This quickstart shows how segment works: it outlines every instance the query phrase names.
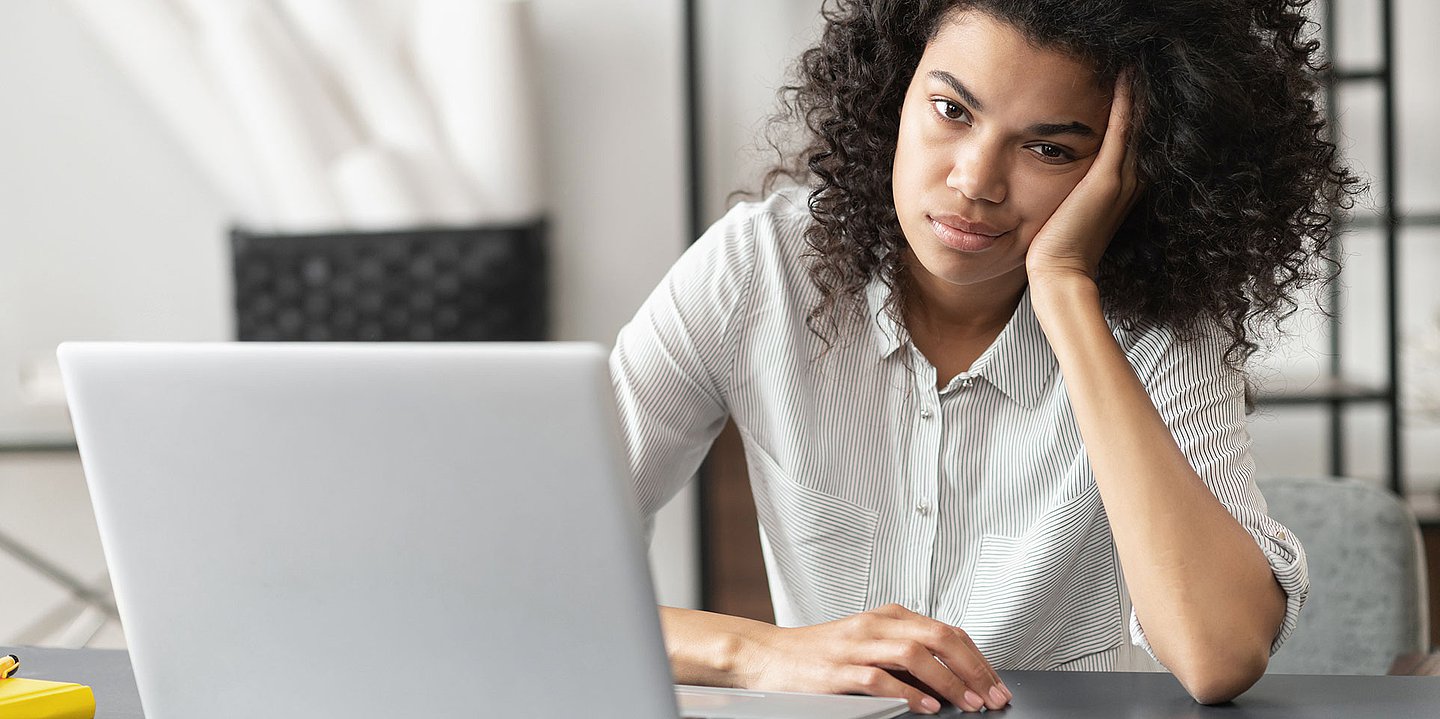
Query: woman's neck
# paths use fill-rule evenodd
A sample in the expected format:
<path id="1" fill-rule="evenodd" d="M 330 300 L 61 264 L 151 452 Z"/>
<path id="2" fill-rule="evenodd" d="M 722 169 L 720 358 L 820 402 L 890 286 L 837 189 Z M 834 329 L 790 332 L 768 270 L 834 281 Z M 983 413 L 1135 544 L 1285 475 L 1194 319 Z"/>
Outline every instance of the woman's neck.
<path id="1" fill-rule="evenodd" d="M 907 328 L 912 335 L 922 334 L 934 337 L 995 337 L 1014 314 L 1026 287 L 1026 277 L 1023 266 L 1014 272 L 972 285 L 958 285 L 949 283 L 916 266 L 913 256 L 907 274 L 908 289 L 904 314 Z"/>

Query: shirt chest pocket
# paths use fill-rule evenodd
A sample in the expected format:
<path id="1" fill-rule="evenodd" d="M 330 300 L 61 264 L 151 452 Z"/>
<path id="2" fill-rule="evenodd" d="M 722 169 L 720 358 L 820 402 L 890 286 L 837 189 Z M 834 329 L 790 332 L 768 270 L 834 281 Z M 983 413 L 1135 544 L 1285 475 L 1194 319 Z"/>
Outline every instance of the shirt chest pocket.
<path id="1" fill-rule="evenodd" d="M 1034 525 L 1021 536 L 987 535 L 983 538 L 961 624 L 994 667 L 1014 669 L 1050 669 L 1069 661 L 1116 647 L 1124 641 L 1124 624 L 1121 612 L 1119 577 L 1112 539 L 1096 487 L 1047 511 Z"/>
<path id="2" fill-rule="evenodd" d="M 771 588 L 781 590 L 797 625 L 816 624 L 865 611 L 878 524 L 878 513 L 847 500 L 804 485 L 791 478 L 764 450 L 747 438 L 745 445 L 759 523 L 764 532 L 771 556 Z"/>

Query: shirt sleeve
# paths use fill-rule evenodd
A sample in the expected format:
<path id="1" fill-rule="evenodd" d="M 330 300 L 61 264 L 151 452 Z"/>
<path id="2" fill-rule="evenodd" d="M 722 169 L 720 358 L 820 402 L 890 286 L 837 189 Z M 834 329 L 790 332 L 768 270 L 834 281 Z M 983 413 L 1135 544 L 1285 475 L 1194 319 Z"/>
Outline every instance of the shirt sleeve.
<path id="1" fill-rule="evenodd" d="M 734 361 L 737 330 L 745 310 L 755 263 L 752 224 L 749 215 L 755 205 L 742 204 L 731 210 L 683 254 L 627 325 L 620 330 L 609 363 L 638 506 L 648 542 L 653 534 L 655 514 L 691 480 L 726 419 L 729 371 Z"/>
<path id="2" fill-rule="evenodd" d="M 1223 361 L 1226 344 L 1218 331 L 1189 342 L 1176 341 L 1168 332 L 1149 332 L 1129 353 L 1133 365 L 1183 454 L 1212 492 L 1258 544 L 1287 598 L 1284 619 L 1269 648 L 1272 656 L 1293 631 L 1310 588 L 1304 549 L 1291 532 L 1267 514 L 1267 505 L 1256 484 L 1255 469 L 1245 415 L 1245 377 Z M 1132 607 L 1129 624 L 1132 642 L 1156 656 Z"/>

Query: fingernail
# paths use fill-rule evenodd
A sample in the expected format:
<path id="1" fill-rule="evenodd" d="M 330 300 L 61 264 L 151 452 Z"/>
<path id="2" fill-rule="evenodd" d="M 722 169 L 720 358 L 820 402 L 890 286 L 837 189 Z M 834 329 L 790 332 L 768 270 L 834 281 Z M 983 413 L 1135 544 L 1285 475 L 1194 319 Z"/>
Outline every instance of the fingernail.
<path id="1" fill-rule="evenodd" d="M 1008 701 L 1004 693 L 998 685 L 990 687 L 989 695 L 992 701 L 997 706 L 993 707 L 997 709 L 1003 707 Z"/>
<path id="2" fill-rule="evenodd" d="M 984 702 L 982 698 L 972 690 L 967 690 L 965 696 L 967 702 L 973 709 L 967 707 L 967 710 L 974 711 L 978 711 L 984 706 Z"/>
<path id="3" fill-rule="evenodd" d="M 921 702 L 922 708 L 931 713 L 937 713 L 940 708 L 940 704 L 935 698 L 928 696 L 924 696 Z"/>
<path id="4" fill-rule="evenodd" d="M 1000 688 L 1004 691 L 1007 699 L 1007 702 L 1013 700 L 1013 692 L 1011 692 L 1002 680 L 999 684 Z"/>

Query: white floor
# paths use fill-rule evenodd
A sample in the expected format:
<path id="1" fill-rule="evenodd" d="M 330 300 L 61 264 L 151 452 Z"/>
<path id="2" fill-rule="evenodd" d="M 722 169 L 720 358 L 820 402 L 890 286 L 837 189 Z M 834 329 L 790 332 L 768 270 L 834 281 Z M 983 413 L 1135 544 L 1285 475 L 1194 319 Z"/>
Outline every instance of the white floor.
<path id="1" fill-rule="evenodd" d="M 108 594 L 108 584 L 99 537 L 78 457 L 71 453 L 38 453 L 34 454 L 0 454 L 0 533 L 66 574 Z M 22 645 L 123 648 L 126 642 L 119 622 L 74 597 L 70 591 L 0 547 L 0 645 Z"/>

